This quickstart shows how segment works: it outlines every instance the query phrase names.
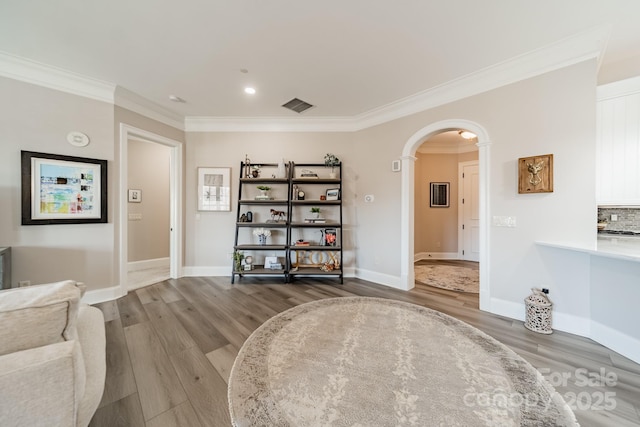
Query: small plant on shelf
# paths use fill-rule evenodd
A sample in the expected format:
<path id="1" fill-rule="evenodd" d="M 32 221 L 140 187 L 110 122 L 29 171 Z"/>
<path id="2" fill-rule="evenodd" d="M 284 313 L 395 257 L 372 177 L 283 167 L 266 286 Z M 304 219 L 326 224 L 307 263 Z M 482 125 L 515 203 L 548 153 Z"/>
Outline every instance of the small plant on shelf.
<path id="1" fill-rule="evenodd" d="M 234 270 L 236 271 L 240 271 L 241 269 L 242 260 L 244 259 L 244 255 L 243 251 L 234 251 L 233 254 L 234 266 Z"/>
<path id="2" fill-rule="evenodd" d="M 262 191 L 268 191 L 272 188 L 270 186 L 260 185 L 261 186 L 257 186 L 257 190 L 258 189 Z"/>
<path id="3" fill-rule="evenodd" d="M 310 211 L 315 218 L 318 218 L 320 214 L 320 208 L 318 207 L 312 207 L 311 206 Z"/>
<path id="4" fill-rule="evenodd" d="M 332 174 L 334 172 L 334 168 L 340 164 L 340 160 L 335 155 L 331 153 L 327 153 L 324 158 L 324 162 L 326 167 L 331 167 Z"/>

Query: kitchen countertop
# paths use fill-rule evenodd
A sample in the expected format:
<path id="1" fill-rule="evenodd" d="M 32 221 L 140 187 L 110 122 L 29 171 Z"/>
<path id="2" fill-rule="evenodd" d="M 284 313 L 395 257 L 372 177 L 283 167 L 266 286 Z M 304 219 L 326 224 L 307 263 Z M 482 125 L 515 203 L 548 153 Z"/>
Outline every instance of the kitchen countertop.
<path id="1" fill-rule="evenodd" d="M 572 250 L 610 258 L 621 259 L 640 262 L 640 236 L 630 235 L 624 235 L 606 234 L 598 233 L 596 242 L 591 246 L 581 246 L 576 244 L 563 242 L 547 242 L 537 241 L 536 244 L 543 246 Z"/>

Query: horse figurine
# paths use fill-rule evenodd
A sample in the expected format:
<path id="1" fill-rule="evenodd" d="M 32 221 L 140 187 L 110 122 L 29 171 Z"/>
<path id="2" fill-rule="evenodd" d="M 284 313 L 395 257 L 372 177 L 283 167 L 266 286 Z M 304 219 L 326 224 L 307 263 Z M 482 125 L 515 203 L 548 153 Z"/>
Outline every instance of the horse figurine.
<path id="1" fill-rule="evenodd" d="M 270 209 L 271 217 L 272 220 L 276 220 L 279 221 L 284 219 L 285 217 L 285 212 L 272 209 Z"/>

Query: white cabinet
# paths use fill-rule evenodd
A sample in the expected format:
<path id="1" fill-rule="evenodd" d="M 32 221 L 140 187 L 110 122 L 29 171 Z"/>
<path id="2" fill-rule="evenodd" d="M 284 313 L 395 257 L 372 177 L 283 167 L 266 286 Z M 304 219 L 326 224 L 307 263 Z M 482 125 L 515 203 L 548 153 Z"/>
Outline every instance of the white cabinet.
<path id="1" fill-rule="evenodd" d="M 640 77 L 609 84 L 598 87 L 596 161 L 596 200 L 599 205 L 640 205 Z"/>

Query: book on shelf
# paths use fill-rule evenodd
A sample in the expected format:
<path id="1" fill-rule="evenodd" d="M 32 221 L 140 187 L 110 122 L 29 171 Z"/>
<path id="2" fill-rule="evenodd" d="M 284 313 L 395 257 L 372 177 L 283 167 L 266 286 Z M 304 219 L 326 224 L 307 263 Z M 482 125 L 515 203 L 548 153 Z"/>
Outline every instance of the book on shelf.
<path id="1" fill-rule="evenodd" d="M 315 223 L 322 224 L 327 222 L 325 218 L 305 218 L 304 221 L 306 223 Z"/>
<path id="2" fill-rule="evenodd" d="M 294 246 L 308 246 L 311 244 L 307 241 L 301 241 L 299 240 L 294 243 Z"/>

